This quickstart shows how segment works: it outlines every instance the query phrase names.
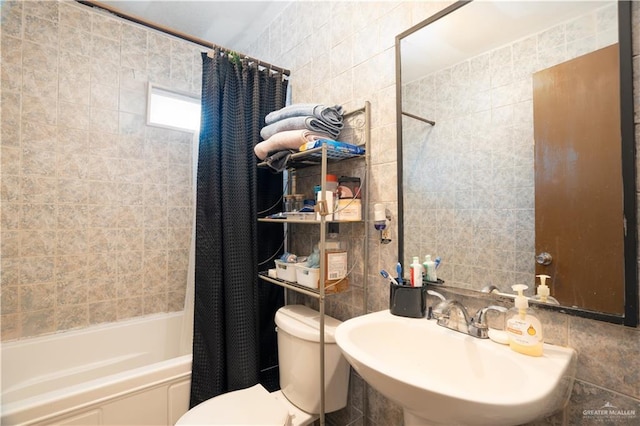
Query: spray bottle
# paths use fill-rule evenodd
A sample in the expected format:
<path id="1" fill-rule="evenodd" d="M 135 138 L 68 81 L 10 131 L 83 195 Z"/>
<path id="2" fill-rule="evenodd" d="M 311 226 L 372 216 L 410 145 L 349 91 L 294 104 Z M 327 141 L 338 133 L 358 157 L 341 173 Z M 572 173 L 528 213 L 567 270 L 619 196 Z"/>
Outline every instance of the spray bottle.
<path id="1" fill-rule="evenodd" d="M 536 316 L 533 310 L 529 307 L 527 298 L 522 292 L 528 288 L 526 285 L 518 284 L 511 288 L 519 294 L 515 297 L 515 306 L 508 311 L 506 329 L 509 339 L 509 345 L 512 350 L 531 356 L 542 356 L 543 350 L 543 339 L 542 324 Z"/>

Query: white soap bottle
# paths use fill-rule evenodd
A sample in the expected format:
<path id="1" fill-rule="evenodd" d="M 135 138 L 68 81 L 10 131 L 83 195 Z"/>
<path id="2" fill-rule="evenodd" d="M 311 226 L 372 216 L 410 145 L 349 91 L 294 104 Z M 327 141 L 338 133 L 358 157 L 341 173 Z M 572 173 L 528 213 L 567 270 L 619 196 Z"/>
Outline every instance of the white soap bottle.
<path id="1" fill-rule="evenodd" d="M 540 279 L 540 284 L 537 288 L 537 294 L 531 298 L 533 300 L 539 302 L 557 305 L 559 305 L 559 301 L 550 295 L 550 290 L 545 281 L 551 277 L 547 275 L 540 274 L 535 276 Z"/>
<path id="2" fill-rule="evenodd" d="M 423 270 L 424 268 L 422 264 L 420 264 L 418 256 L 414 256 L 412 262 L 410 266 L 411 274 L 410 278 L 411 282 L 411 286 L 416 287 L 421 287 L 423 284 Z"/>
<path id="3" fill-rule="evenodd" d="M 519 293 L 515 298 L 515 307 L 510 309 L 507 313 L 507 318 L 506 329 L 509 339 L 509 345 L 512 350 L 531 356 L 542 356 L 543 352 L 543 337 L 542 324 L 528 304 L 528 299 L 522 292 L 528 288 L 525 284 L 512 285 L 512 289 Z"/>

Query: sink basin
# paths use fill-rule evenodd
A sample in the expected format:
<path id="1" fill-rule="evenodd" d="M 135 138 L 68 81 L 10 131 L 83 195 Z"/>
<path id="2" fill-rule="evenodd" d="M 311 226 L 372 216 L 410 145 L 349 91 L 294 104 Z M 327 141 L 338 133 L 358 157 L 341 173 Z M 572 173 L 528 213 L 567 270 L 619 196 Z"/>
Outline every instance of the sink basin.
<path id="1" fill-rule="evenodd" d="M 568 400 L 574 382 L 577 356 L 574 349 L 545 344 L 543 357 L 533 357 L 514 352 L 506 345 L 501 345 L 488 339 L 478 339 L 437 325 L 434 320 L 408 318 L 393 315 L 386 310 L 349 319 L 337 327 L 335 338 L 346 359 L 364 380 L 389 399 L 403 407 L 405 425 L 517 425 L 548 416 L 564 406 Z"/>

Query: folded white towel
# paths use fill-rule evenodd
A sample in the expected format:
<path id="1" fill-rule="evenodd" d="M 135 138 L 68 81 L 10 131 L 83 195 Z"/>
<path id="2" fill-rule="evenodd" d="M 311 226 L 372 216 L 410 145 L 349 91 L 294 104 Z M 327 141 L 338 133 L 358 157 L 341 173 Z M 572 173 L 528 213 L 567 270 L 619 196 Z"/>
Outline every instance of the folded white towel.
<path id="1" fill-rule="evenodd" d="M 343 122 L 335 123 L 334 124 L 326 122 L 313 116 L 297 116 L 279 120 L 266 126 L 261 129 L 260 134 L 263 139 L 268 139 L 277 133 L 292 130 L 300 130 L 304 129 L 322 133 L 327 137 L 333 139 L 337 137 L 344 125 Z"/>
<path id="2" fill-rule="evenodd" d="M 293 117 L 306 116 L 313 116 L 331 125 L 340 125 L 343 120 L 343 107 L 339 105 L 329 107 L 321 104 L 293 104 L 269 113 L 265 118 L 265 123 L 269 125 L 281 120 Z"/>
<path id="3" fill-rule="evenodd" d="M 289 130 L 276 133 L 266 140 L 259 143 L 253 148 L 256 155 L 260 160 L 264 160 L 270 152 L 292 149 L 290 150 L 298 150 L 300 146 L 308 142 L 312 142 L 321 139 L 327 139 L 327 134 L 317 133 L 307 129 L 300 130 Z"/>

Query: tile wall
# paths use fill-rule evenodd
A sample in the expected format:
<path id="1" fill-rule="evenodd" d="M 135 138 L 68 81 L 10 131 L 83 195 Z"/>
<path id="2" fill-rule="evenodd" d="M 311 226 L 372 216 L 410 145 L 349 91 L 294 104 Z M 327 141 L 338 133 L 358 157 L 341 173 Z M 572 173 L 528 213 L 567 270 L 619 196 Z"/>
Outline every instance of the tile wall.
<path id="1" fill-rule="evenodd" d="M 450 2 L 397 1 L 393 2 L 293 2 L 250 47 L 243 49 L 246 53 L 292 70 L 293 101 L 345 105 L 347 109 L 356 108 L 365 100 L 372 101 L 372 174 L 369 180 L 371 195 L 367 203 L 370 214 L 374 203 L 385 203 L 394 214 L 397 209 L 396 172 L 395 66 L 394 43 L 396 35 L 446 7 Z M 578 376 L 568 408 L 564 412 L 536 424 L 588 425 L 593 424 L 635 424 L 640 416 L 640 330 L 559 314 L 548 314 L 544 319 L 549 326 L 546 332 L 555 343 L 572 346 L 578 350 Z M 363 383 L 361 379 L 353 375 L 348 409 L 328 415 L 328 423 L 341 426 L 363 424 L 364 415 L 372 425 L 402 425 L 402 413 L 400 408 Z M 370 232 L 366 311 L 375 311 L 388 308 L 388 290 L 377 273 L 381 268 L 389 268 L 397 262 L 397 238 L 390 245 L 381 245 L 369 225 L 366 232 Z M 363 313 L 352 292 L 328 297 L 327 313 L 343 320 Z M 640 80 L 640 6 L 634 2 L 634 76 L 637 90 Z M 591 417 L 584 410 L 597 410 L 607 403 L 625 410 L 635 410 L 635 419 Z M 640 96 L 636 96 L 636 128 L 640 130 Z M 479 307 L 482 301 L 471 299 L 465 301 L 471 309 Z M 366 392 L 369 407 L 363 415 L 363 396 Z"/>
<path id="2" fill-rule="evenodd" d="M 200 47 L 134 24 L 72 1 L 7 1 L 2 3 L 2 51 L 1 236 L 2 341 L 12 340 L 160 312 L 183 310 L 192 217 L 192 133 L 146 126 L 146 91 L 149 82 L 199 95 L 201 79 Z"/>

